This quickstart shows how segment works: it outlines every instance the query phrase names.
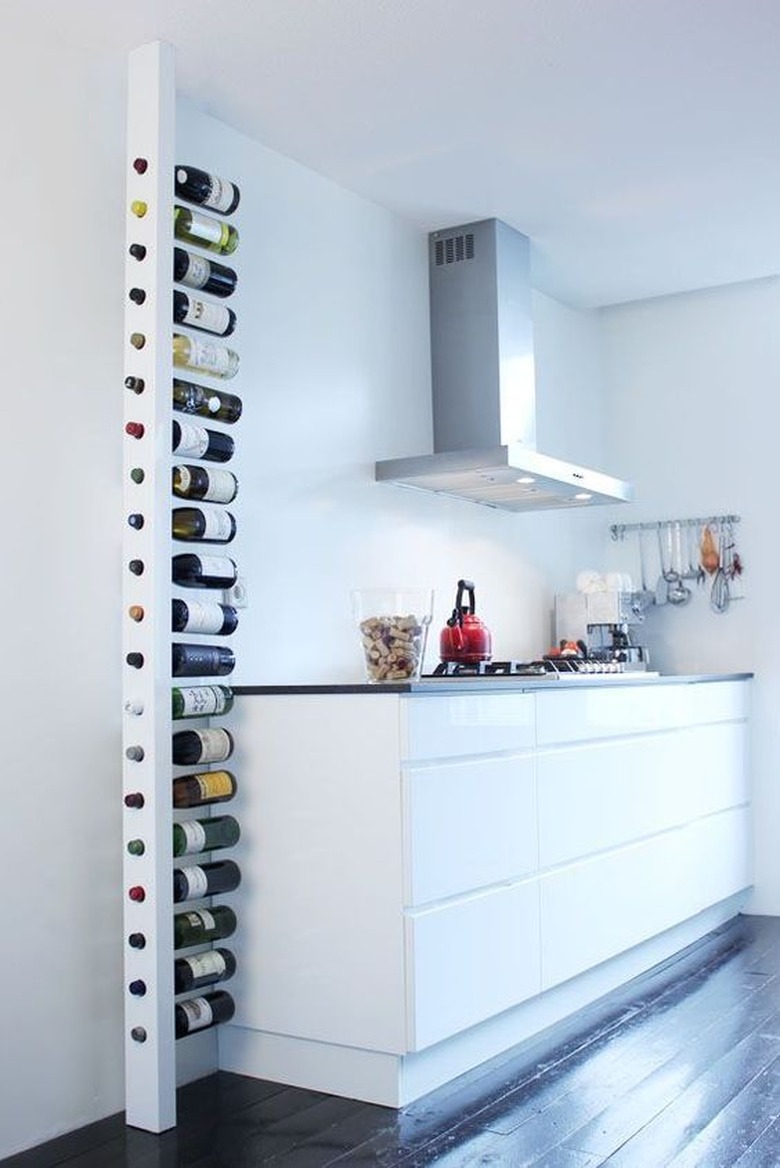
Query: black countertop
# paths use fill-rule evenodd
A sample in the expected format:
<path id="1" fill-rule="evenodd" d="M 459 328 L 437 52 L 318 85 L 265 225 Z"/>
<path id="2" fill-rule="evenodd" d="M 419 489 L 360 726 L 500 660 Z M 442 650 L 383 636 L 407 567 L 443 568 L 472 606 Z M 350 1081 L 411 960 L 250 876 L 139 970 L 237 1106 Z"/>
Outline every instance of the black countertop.
<path id="1" fill-rule="evenodd" d="M 752 679 L 753 674 L 749 672 L 693 675 L 666 675 L 648 674 L 638 671 L 622 674 L 582 675 L 566 677 L 549 674 L 537 677 L 514 675 L 501 675 L 449 677 L 424 677 L 417 681 L 366 683 L 251 685 L 239 685 L 231 687 L 236 695 L 250 695 L 357 694 L 424 694 L 495 692 L 517 692 L 593 688 L 643 686 L 678 684 L 698 684 L 723 681 L 740 681 Z"/>

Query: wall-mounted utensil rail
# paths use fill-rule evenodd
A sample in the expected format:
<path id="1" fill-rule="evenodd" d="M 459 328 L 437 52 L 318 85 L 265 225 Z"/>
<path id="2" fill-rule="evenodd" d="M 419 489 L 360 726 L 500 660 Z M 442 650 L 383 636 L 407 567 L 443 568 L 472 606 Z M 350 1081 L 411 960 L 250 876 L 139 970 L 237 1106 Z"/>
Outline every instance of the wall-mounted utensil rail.
<path id="1" fill-rule="evenodd" d="M 615 541 L 622 540 L 627 533 L 637 531 L 653 531 L 678 525 L 688 527 L 702 527 L 709 525 L 720 527 L 738 524 L 741 516 L 730 514 L 698 517 L 680 518 L 652 521 L 647 521 L 630 524 L 614 524 L 610 526 L 611 537 Z"/>

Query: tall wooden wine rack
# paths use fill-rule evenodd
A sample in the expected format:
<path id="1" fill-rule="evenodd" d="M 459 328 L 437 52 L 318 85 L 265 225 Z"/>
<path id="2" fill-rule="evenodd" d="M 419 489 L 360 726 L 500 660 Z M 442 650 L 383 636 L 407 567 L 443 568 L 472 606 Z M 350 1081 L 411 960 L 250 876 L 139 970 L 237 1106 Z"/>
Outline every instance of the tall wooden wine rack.
<path id="1" fill-rule="evenodd" d="M 216 1069 L 216 1037 L 213 1029 L 176 1041 L 174 977 L 173 824 L 181 815 L 172 807 L 172 778 L 177 770 L 172 763 L 171 687 L 173 683 L 171 658 L 172 554 L 199 550 L 198 545 L 173 543 L 171 531 L 171 476 L 173 461 L 190 461 L 171 453 L 173 360 L 172 347 L 174 167 L 183 161 L 211 170 L 209 157 L 177 159 L 174 51 L 170 45 L 156 43 L 139 48 L 129 57 L 125 252 L 123 606 L 123 850 L 126 1117 L 129 1124 L 156 1133 L 176 1125 L 176 1084 Z M 198 685 L 230 678 L 189 678 L 185 684 Z M 208 770 L 203 764 L 188 770 Z"/>

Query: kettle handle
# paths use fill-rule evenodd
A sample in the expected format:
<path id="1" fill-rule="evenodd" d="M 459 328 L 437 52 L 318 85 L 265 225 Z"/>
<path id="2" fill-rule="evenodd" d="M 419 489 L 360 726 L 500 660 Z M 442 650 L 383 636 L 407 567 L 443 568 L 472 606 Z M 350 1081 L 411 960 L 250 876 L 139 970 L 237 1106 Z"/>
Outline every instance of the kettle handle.
<path id="1" fill-rule="evenodd" d="M 458 588 L 455 607 L 457 612 L 461 613 L 463 594 L 464 592 L 468 592 L 470 614 L 476 613 L 475 598 L 475 586 L 473 582 L 465 579 L 461 579 L 456 583 Z"/>

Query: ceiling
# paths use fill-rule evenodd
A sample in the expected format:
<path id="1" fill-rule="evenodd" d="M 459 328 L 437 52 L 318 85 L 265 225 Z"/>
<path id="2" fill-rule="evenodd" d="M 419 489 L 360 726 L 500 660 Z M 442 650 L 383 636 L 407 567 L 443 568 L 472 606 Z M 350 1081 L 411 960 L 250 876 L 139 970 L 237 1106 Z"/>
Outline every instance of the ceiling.
<path id="1" fill-rule="evenodd" d="M 121 53 L 158 38 L 176 45 L 178 88 L 203 107 L 247 134 L 429 230 L 495 215 L 532 239 L 534 286 L 576 306 L 596 306 L 774 275 L 780 272 L 780 3 L 776 0 L 155 0 L 116 5 L 100 0 L 4 0 L 2 19 L 9 29 L 102 53 Z"/>

